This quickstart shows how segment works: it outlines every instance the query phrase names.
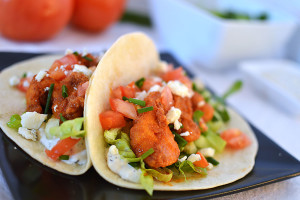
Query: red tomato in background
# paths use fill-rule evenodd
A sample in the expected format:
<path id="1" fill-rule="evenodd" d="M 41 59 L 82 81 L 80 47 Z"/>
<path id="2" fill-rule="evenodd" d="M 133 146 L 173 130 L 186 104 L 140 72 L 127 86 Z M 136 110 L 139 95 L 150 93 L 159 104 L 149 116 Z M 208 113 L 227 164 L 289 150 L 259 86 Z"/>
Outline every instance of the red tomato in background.
<path id="1" fill-rule="evenodd" d="M 79 28 L 87 31 L 94 32 L 101 31 L 105 29 L 120 18 L 122 14 L 126 4 L 126 0 L 75 0 L 75 4 L 73 16 L 71 20 L 73 25 Z"/>
<path id="2" fill-rule="evenodd" d="M 69 21 L 72 15 L 74 0 L 0 0 L 0 30 L 2 33 L 2 35 L 8 38 L 18 40 L 33 41 L 37 41 L 49 39 L 59 32 Z"/>

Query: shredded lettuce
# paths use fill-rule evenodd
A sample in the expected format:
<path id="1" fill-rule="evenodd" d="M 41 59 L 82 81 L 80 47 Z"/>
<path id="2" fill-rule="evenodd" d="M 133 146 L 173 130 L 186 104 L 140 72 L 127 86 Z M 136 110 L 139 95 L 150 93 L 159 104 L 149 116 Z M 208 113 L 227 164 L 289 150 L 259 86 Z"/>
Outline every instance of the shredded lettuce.
<path id="1" fill-rule="evenodd" d="M 219 153 L 223 151 L 226 145 L 226 141 L 221 138 L 218 134 L 209 129 L 206 133 L 206 136 L 205 136 L 208 142 L 212 148 L 216 149 Z"/>
<path id="2" fill-rule="evenodd" d="M 194 164 L 190 161 L 186 160 L 182 162 L 177 162 L 175 165 L 178 169 L 181 174 L 185 177 L 185 181 L 186 179 L 185 171 L 186 172 L 194 172 L 198 173 L 202 175 L 207 175 L 207 172 L 205 168 L 198 167 L 194 166 Z"/>
<path id="3" fill-rule="evenodd" d="M 72 120 L 68 120 L 64 122 L 59 126 L 55 126 L 50 128 L 49 131 L 50 136 L 54 136 L 60 138 L 60 139 L 64 139 L 70 137 L 84 137 L 84 136 L 86 132 L 85 130 L 81 130 L 82 128 L 83 123 L 84 119 L 82 116 L 81 118 L 77 118 Z"/>
<path id="4" fill-rule="evenodd" d="M 141 172 L 140 180 L 141 184 L 146 191 L 151 197 L 153 193 L 153 179 L 152 175 L 148 174 L 146 170 L 142 169 L 141 168 L 142 174 Z"/>

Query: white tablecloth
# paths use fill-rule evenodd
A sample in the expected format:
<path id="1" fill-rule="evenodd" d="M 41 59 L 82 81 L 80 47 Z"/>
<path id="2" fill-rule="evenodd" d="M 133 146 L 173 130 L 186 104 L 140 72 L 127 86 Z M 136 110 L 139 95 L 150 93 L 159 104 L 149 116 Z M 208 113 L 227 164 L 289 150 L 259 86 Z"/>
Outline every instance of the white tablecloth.
<path id="1" fill-rule="evenodd" d="M 300 161 L 300 147 L 299 143 L 300 135 L 300 118 L 292 117 L 272 104 L 263 96 L 259 95 L 245 81 L 243 90 L 239 93 L 229 98 L 229 104 L 233 107 L 264 133 L 295 157 Z M 120 35 L 135 31 L 140 31 L 144 32 L 153 38 L 160 50 L 166 50 L 165 46 L 154 30 L 147 28 L 129 24 L 118 24 L 101 34 L 85 34 L 68 27 L 56 37 L 49 41 L 38 43 L 23 43 L 10 41 L 0 37 L 0 51 L 27 52 L 63 52 L 67 47 L 76 50 L 81 50 L 86 47 L 89 51 L 100 51 L 109 47 Z M 300 177 L 296 177 L 288 180 L 227 196 L 216 199 L 292 199 L 300 199 Z M 209 70 L 202 69 L 195 66 L 187 66 L 198 76 L 202 78 L 208 86 L 210 86 L 217 94 L 221 94 L 234 80 L 242 78 L 240 74 L 237 70 L 232 70 L 220 73 Z M 11 195 L 0 170 L 0 199 L 12 199 Z"/>

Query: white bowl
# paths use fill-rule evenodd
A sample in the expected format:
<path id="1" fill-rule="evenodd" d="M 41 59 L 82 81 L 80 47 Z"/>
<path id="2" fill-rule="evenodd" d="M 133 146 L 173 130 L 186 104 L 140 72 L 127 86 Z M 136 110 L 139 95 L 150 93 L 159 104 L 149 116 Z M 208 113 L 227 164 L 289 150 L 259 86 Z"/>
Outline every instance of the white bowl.
<path id="1" fill-rule="evenodd" d="M 195 64 L 212 68 L 221 68 L 234 66 L 240 61 L 244 59 L 263 58 L 275 58 L 282 57 L 284 51 L 284 47 L 292 33 L 296 27 L 296 19 L 288 14 L 254 0 L 249 1 L 245 0 L 227 0 L 223 1 L 213 0 L 198 1 L 176 0 L 149 0 L 151 16 L 154 25 L 165 44 L 180 60 L 186 64 Z M 269 20 L 265 21 L 225 20 L 211 14 L 207 9 L 220 10 L 226 10 L 228 7 L 234 10 L 248 13 L 254 15 L 264 11 L 268 13 Z"/>

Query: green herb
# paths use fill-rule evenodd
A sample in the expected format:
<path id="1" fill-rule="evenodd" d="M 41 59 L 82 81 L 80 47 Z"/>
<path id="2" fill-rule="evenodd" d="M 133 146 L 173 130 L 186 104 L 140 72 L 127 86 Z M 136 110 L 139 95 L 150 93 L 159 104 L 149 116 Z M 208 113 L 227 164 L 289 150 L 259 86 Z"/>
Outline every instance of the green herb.
<path id="1" fill-rule="evenodd" d="M 76 56 L 77 56 L 80 54 L 76 51 L 72 53 Z"/>
<path id="2" fill-rule="evenodd" d="M 131 103 L 133 103 L 137 105 L 144 106 L 146 105 L 146 102 L 144 101 L 132 98 L 129 98 L 128 102 L 129 101 Z"/>
<path id="3" fill-rule="evenodd" d="M 236 81 L 235 81 L 231 87 L 226 91 L 222 97 L 223 101 L 224 100 L 229 96 L 238 91 L 242 88 L 243 82 L 240 80 Z"/>
<path id="4" fill-rule="evenodd" d="M 140 79 L 135 82 L 135 85 L 139 88 L 141 88 L 143 86 L 145 79 L 144 77 Z"/>
<path id="5" fill-rule="evenodd" d="M 146 108 L 137 109 L 137 110 L 139 114 L 142 113 L 150 111 L 154 110 L 153 109 L 152 105 L 151 107 L 144 107 Z"/>
<path id="6" fill-rule="evenodd" d="M 64 98 L 68 97 L 68 90 L 66 86 L 64 84 L 62 87 L 62 95 Z"/>
<path id="7" fill-rule="evenodd" d="M 59 114 L 60 118 L 60 120 L 63 122 L 67 121 L 66 120 L 60 112 L 60 116 Z"/>
<path id="8" fill-rule="evenodd" d="M 27 73 L 25 73 L 27 72 L 23 73 L 22 78 L 26 78 L 27 77 Z"/>
<path id="9" fill-rule="evenodd" d="M 146 170 L 142 169 L 141 170 L 142 172 L 140 176 L 140 181 L 142 186 L 151 197 L 153 193 L 153 179 L 152 175 L 148 174 Z"/>
<path id="10" fill-rule="evenodd" d="M 170 124 L 168 125 L 170 129 L 174 129 L 174 124 Z"/>
<path id="11" fill-rule="evenodd" d="M 206 159 L 207 161 L 215 166 L 216 166 L 220 163 L 212 157 L 206 157 Z"/>
<path id="12" fill-rule="evenodd" d="M 21 124 L 21 119 L 20 115 L 16 114 L 15 114 L 10 117 L 10 121 L 8 123 L 7 121 L 7 126 L 10 128 L 17 129 L 23 126 Z"/>
<path id="13" fill-rule="evenodd" d="M 186 181 L 186 179 L 185 172 L 193 172 L 193 171 L 200 174 L 205 175 L 207 175 L 206 169 L 204 168 L 194 166 L 194 164 L 190 161 L 186 160 L 182 162 L 177 162 L 176 164 L 179 171 L 185 178 Z"/>
<path id="14" fill-rule="evenodd" d="M 87 56 L 84 56 L 82 57 L 88 61 L 93 61 L 93 59 Z"/>
<path id="15" fill-rule="evenodd" d="M 64 122 L 59 126 L 55 126 L 50 128 L 49 131 L 49 135 L 57 137 L 61 139 L 64 139 L 68 137 L 82 137 L 84 136 L 86 132 L 85 130 L 81 130 L 83 126 L 83 124 L 84 118 L 82 117 L 80 118 L 76 118 L 72 120 L 68 120 Z"/>
<path id="16" fill-rule="evenodd" d="M 196 82 L 195 84 L 193 81 L 192 86 L 193 91 L 197 92 L 197 93 L 201 94 L 202 91 L 197 87 Z"/>
<path id="17" fill-rule="evenodd" d="M 59 160 L 69 160 L 69 155 L 61 155 L 60 157 L 59 155 Z"/>
<path id="18" fill-rule="evenodd" d="M 193 121 L 197 123 L 198 125 L 199 123 L 200 118 L 205 114 L 201 111 L 199 110 L 196 110 L 193 114 Z"/>
<path id="19" fill-rule="evenodd" d="M 125 96 L 122 97 L 122 99 L 125 101 L 130 99 Z"/>
<path id="20" fill-rule="evenodd" d="M 143 154 L 142 153 L 141 159 L 145 159 L 146 158 L 152 154 L 154 153 L 154 152 L 153 148 L 150 148 L 150 149 Z"/>
<path id="21" fill-rule="evenodd" d="M 174 138 L 177 143 L 179 147 L 185 147 L 186 146 L 188 142 L 177 133 L 177 132 L 174 131 L 172 132 L 175 136 L 175 138 Z"/>
<path id="22" fill-rule="evenodd" d="M 46 105 L 45 109 L 44 114 L 48 114 L 48 111 L 50 107 L 51 99 L 54 87 L 54 83 L 53 82 L 50 86 L 48 93 Z"/>

